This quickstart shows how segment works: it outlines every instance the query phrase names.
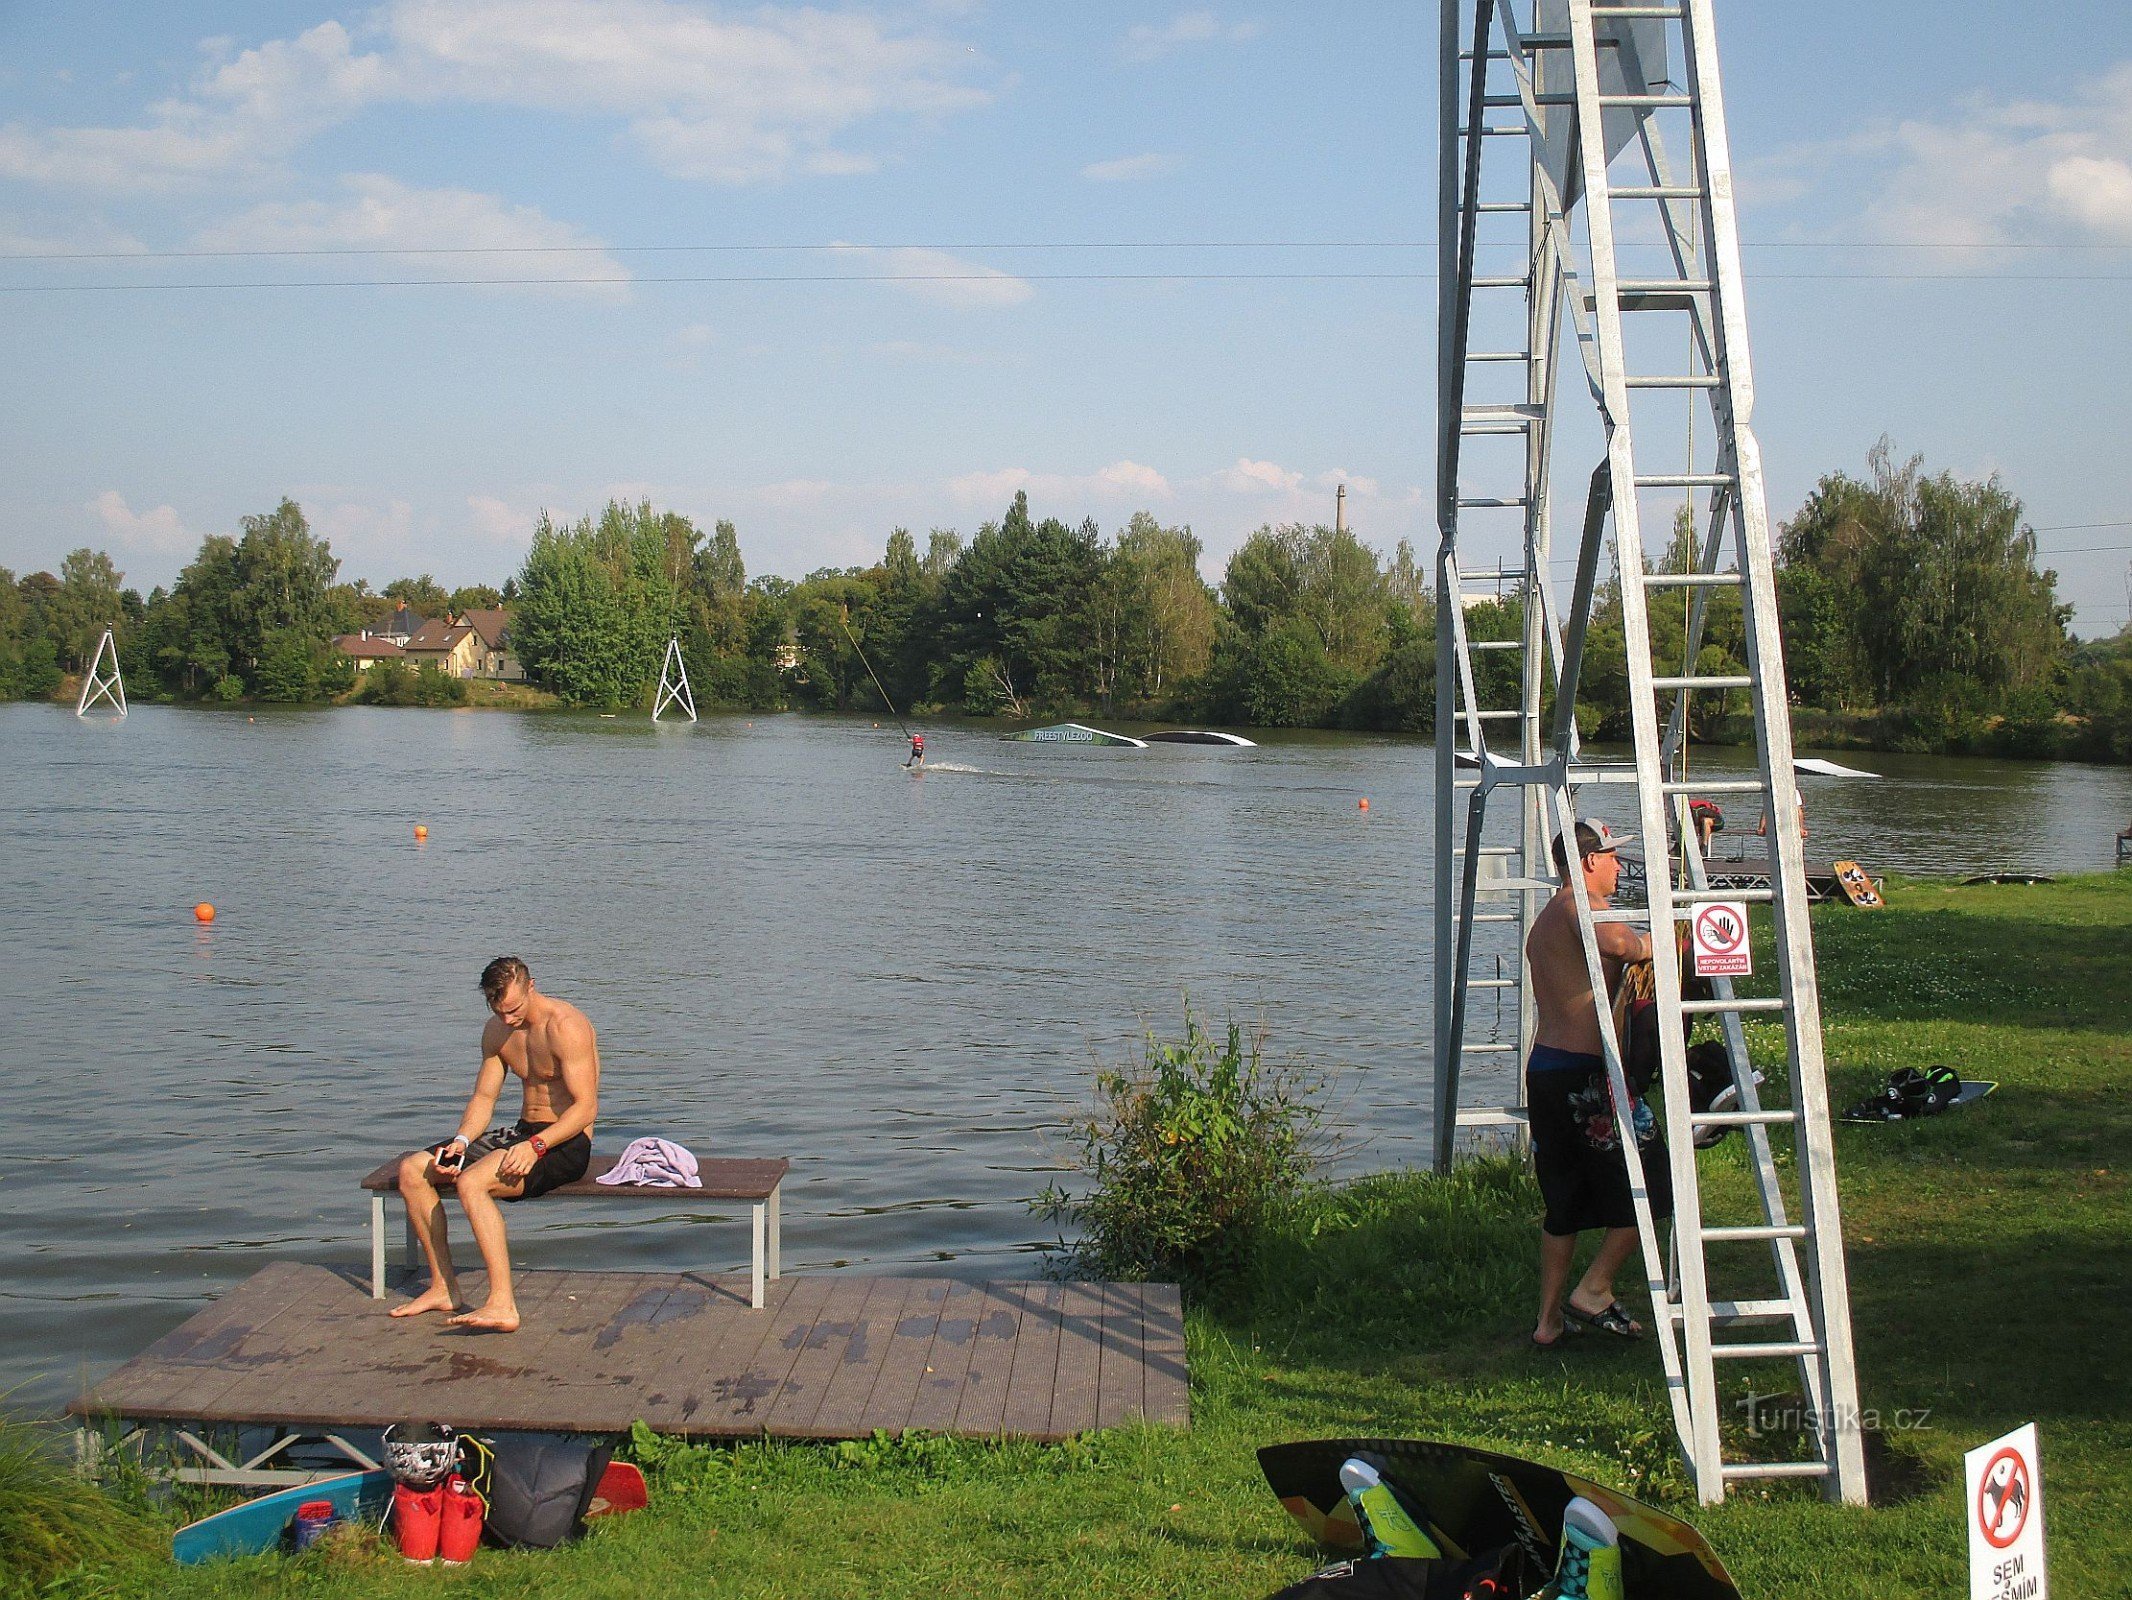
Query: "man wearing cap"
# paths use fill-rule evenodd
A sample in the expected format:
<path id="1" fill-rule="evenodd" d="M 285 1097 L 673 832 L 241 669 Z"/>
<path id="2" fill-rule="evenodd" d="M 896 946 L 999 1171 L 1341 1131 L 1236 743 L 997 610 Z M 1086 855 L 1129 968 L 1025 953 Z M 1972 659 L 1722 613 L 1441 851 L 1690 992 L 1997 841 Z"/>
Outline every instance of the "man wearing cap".
<path id="1" fill-rule="evenodd" d="M 1613 1276 L 1639 1246 L 1635 1218 L 1602 1051 L 1598 997 L 1592 989 L 1563 842 L 1558 838 L 1553 849 L 1563 885 L 1535 918 L 1526 942 L 1537 1012 L 1536 1040 L 1527 1065 L 1526 1087 L 1533 1155 L 1543 1199 L 1540 1314 L 1531 1342 L 1549 1349 L 1580 1325 L 1632 1339 L 1643 1331 L 1613 1297 Z M 1602 821 L 1585 820 L 1576 824 L 1577 869 L 1593 910 L 1605 910 L 1619 880 L 1618 848 L 1634 836 L 1613 834 Z M 1653 1218 L 1671 1215 L 1670 1172 L 1649 1106 L 1638 1101 L 1627 1120 L 1635 1127 Z M 1650 958 L 1651 937 L 1618 922 L 1601 922 L 1595 928 L 1605 983 L 1611 992 L 1625 963 Z M 1569 1287 L 1579 1233 L 1604 1229 L 1601 1245 L 1583 1276 Z"/>

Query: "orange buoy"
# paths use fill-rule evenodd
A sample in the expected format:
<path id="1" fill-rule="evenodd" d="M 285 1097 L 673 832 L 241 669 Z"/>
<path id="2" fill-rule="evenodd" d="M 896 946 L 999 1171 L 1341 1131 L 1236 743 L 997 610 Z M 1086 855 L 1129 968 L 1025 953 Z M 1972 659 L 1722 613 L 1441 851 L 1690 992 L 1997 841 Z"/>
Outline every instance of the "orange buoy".
<path id="1" fill-rule="evenodd" d="M 418 840 L 426 840 L 429 831 L 425 825 L 420 824 L 416 824 L 414 828 L 414 837 Z"/>
<path id="2" fill-rule="evenodd" d="M 203 901 L 193 906 L 193 915 L 198 922 L 205 924 L 213 922 L 216 916 L 216 909 L 213 904 Z"/>
<path id="3" fill-rule="evenodd" d="M 1370 809 L 1370 801 L 1365 797 L 1358 800 L 1358 809 L 1365 812 Z"/>

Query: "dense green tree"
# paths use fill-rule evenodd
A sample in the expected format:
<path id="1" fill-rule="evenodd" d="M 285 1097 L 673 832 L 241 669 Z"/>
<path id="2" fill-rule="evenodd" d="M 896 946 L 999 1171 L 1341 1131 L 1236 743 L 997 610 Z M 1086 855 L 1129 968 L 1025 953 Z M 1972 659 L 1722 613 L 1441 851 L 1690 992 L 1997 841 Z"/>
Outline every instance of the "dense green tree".
<path id="1" fill-rule="evenodd" d="M 1025 492 L 1019 492 L 1001 523 L 985 525 L 944 580 L 938 608 L 939 624 L 946 651 L 946 682 L 962 682 L 966 704 L 973 669 L 986 699 L 1013 707 L 1066 708 L 1082 701 L 1092 689 L 1092 667 L 1089 607 L 1104 555 L 1092 523 L 1076 531 L 1057 519 L 1031 520 Z"/>
<path id="2" fill-rule="evenodd" d="M 460 616 L 471 610 L 499 609 L 504 603 L 500 590 L 489 584 L 464 585 L 454 590 L 448 598 L 447 609 L 451 615 Z"/>
<path id="3" fill-rule="evenodd" d="M 83 547 L 70 552 L 62 562 L 59 587 L 49 598 L 44 621 L 61 666 L 70 671 L 86 671 L 106 628 L 117 628 L 123 620 L 122 576 L 107 553 Z"/>
<path id="4" fill-rule="evenodd" d="M 693 580 L 696 535 L 686 518 L 655 512 L 647 501 L 631 507 L 611 501 L 596 522 L 590 516 L 561 529 L 543 512 L 521 573 L 512 627 L 515 650 L 530 679 L 576 705 L 620 706 L 642 697 L 657 673 L 668 639 L 679 633 L 686 615 L 684 585 Z"/>
<path id="5" fill-rule="evenodd" d="M 274 512 L 241 518 L 244 534 L 234 553 L 235 581 L 228 596 L 224 645 L 239 672 L 255 673 L 272 637 L 288 631 L 321 645 L 353 620 L 338 612 L 331 595 L 339 565 L 327 541 L 313 537 L 300 508 L 285 497 Z"/>
<path id="6" fill-rule="evenodd" d="M 424 573 L 415 578 L 403 577 L 392 580 L 385 585 L 382 594 L 395 607 L 404 606 L 416 615 L 425 619 L 442 618 L 450 608 L 450 596 L 430 574 Z"/>

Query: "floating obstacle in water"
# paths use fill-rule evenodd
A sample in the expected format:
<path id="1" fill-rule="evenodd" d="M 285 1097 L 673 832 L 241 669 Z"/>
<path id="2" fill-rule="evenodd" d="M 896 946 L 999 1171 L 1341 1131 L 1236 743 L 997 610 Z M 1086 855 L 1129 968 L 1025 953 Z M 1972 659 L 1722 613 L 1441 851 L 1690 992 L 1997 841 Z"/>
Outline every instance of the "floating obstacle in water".
<path id="1" fill-rule="evenodd" d="M 1179 729 L 1152 733 L 1147 736 L 1147 742 L 1204 746 L 1255 748 L 1256 742 L 1242 736 L 1215 730 Z"/>
<path id="2" fill-rule="evenodd" d="M 1043 727 L 1022 730 L 1001 736 L 1003 740 L 1013 742 L 1081 744 L 1145 749 L 1146 741 L 1129 736 L 1108 732 L 1072 721 Z"/>

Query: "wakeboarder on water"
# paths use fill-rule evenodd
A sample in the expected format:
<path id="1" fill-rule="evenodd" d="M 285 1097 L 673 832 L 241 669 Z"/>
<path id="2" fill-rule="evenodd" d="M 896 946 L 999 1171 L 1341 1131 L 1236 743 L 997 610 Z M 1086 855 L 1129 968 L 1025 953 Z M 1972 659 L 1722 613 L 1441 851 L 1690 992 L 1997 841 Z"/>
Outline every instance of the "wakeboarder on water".
<path id="1" fill-rule="evenodd" d="M 925 759 L 925 742 L 923 733 L 910 734 L 910 754 L 905 764 L 906 769 L 922 767 Z"/>
<path id="2" fill-rule="evenodd" d="M 453 1138 L 402 1159 L 398 1185 L 431 1274 L 428 1290 L 389 1313 L 396 1318 L 449 1309 L 452 1326 L 507 1333 L 519 1328 L 501 1202 L 530 1198 L 583 1177 L 589 1162 L 600 1072 L 595 1031 L 583 1013 L 565 1001 L 538 992 L 523 959 L 509 955 L 490 962 L 479 983 L 492 1014 L 482 1033 L 480 1066 L 474 1089 Z M 480 1308 L 467 1309 L 458 1294 L 438 1179 L 456 1189 L 487 1270 L 488 1297 Z M 523 1080 L 521 1115 L 516 1124 L 484 1133 L 509 1074 Z"/>

